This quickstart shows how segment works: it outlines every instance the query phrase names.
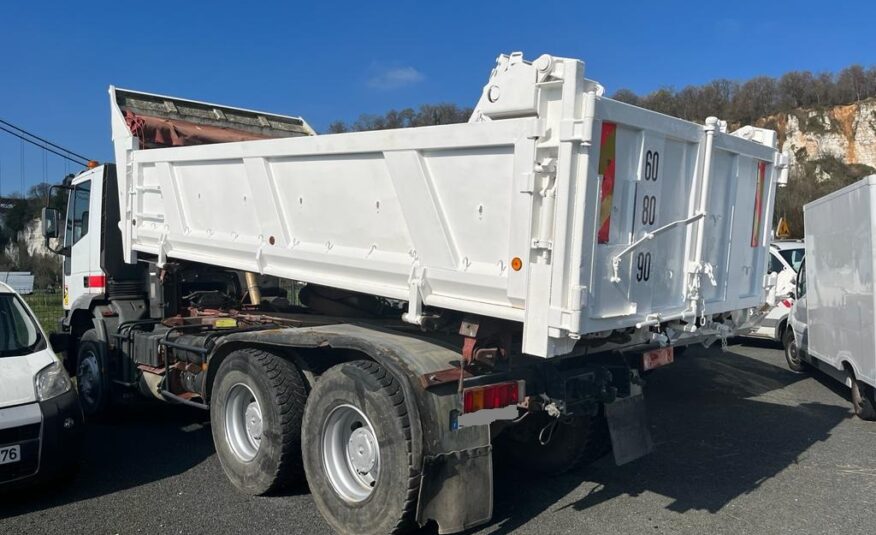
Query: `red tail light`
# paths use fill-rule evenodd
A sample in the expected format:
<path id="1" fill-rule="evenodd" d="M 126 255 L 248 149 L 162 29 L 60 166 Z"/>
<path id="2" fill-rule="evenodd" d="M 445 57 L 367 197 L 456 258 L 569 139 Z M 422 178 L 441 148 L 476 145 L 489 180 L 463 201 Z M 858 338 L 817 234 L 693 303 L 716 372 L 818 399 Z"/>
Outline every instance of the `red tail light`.
<path id="1" fill-rule="evenodd" d="M 512 381 L 478 387 L 466 388 L 463 393 L 463 405 L 464 413 L 468 413 L 475 412 L 482 409 L 492 409 L 505 407 L 511 405 L 515 405 L 519 403 L 524 382 Z"/>

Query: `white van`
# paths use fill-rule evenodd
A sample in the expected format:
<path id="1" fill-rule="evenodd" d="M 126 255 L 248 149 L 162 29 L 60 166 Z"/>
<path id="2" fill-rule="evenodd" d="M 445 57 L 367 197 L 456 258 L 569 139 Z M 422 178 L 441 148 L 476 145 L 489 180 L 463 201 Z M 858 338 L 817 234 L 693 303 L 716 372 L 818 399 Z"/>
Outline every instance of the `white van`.
<path id="1" fill-rule="evenodd" d="M 797 278 L 797 299 L 792 308 L 789 321 L 794 333 L 785 343 L 786 358 L 791 369 L 799 372 L 810 366 L 836 378 L 851 388 L 853 408 L 856 414 L 863 419 L 876 420 L 876 324 L 874 296 L 874 264 L 876 225 L 876 175 L 871 175 L 858 182 L 805 205 L 804 210 L 805 238 L 805 256 Z"/>
<path id="2" fill-rule="evenodd" d="M 769 264 L 767 273 L 776 275 L 775 303 L 769 311 L 757 324 L 747 336 L 749 337 L 766 339 L 784 343 L 784 337 L 792 334 L 786 329 L 789 313 L 794 301 L 796 278 L 805 253 L 804 245 L 802 240 L 774 240 L 770 246 Z"/>
<path id="3" fill-rule="evenodd" d="M 8 488 L 9 484 L 71 473 L 78 459 L 83 417 L 76 391 L 68 375 L 30 309 L 21 297 L 6 284 L 0 282 L 0 490 Z"/>

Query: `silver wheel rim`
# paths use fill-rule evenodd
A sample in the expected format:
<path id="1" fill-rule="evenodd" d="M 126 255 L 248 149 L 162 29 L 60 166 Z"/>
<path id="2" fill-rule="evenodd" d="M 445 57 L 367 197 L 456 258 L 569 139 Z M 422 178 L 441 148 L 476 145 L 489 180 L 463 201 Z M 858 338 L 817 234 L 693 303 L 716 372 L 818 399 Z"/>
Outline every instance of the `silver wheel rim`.
<path id="1" fill-rule="evenodd" d="M 79 365 L 77 372 L 77 382 L 80 398 L 89 406 L 95 405 L 100 391 L 100 374 L 99 365 L 97 357 L 93 352 L 89 352 L 82 360 Z"/>
<path id="2" fill-rule="evenodd" d="M 263 424 L 261 408 L 252 390 L 246 384 L 238 383 L 231 387 L 225 406 L 225 417 L 226 439 L 233 453 L 243 462 L 251 462 L 257 454 L 259 449 L 263 430 Z"/>
<path id="3" fill-rule="evenodd" d="M 788 355 L 789 359 L 795 364 L 799 364 L 798 352 L 797 349 L 796 342 L 793 338 L 789 343 L 787 347 Z"/>
<path id="4" fill-rule="evenodd" d="M 363 501 L 371 495 L 378 481 L 380 468 L 380 449 L 373 426 L 364 413 L 354 406 L 345 404 L 334 408 L 325 421 L 322 433 L 323 464 L 330 483 L 337 494 L 346 501 L 354 503 Z"/>

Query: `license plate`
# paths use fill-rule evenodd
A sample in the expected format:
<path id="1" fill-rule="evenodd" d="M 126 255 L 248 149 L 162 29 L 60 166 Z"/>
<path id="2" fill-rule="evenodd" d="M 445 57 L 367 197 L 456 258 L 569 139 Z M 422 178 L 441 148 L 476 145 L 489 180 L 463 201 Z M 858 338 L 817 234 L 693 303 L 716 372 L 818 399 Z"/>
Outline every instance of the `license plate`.
<path id="1" fill-rule="evenodd" d="M 643 353 L 643 369 L 646 371 L 670 364 L 674 362 L 674 349 L 672 346 L 668 346 Z"/>
<path id="2" fill-rule="evenodd" d="M 13 463 L 17 462 L 21 460 L 20 445 L 14 445 L 8 446 L 0 447 L 0 465 L 5 464 Z"/>

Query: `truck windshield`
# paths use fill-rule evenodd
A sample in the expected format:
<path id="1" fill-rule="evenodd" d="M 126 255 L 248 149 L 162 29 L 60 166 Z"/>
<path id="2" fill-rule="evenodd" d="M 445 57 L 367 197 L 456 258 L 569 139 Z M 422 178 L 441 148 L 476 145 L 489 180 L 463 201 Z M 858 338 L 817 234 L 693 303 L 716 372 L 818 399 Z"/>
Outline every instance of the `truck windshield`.
<path id="1" fill-rule="evenodd" d="M 794 248 L 792 249 L 783 249 L 779 251 L 782 256 L 789 265 L 793 268 L 795 272 L 799 272 L 800 267 L 805 253 L 805 248 Z"/>
<path id="2" fill-rule="evenodd" d="M 46 344 L 36 323 L 29 313 L 20 299 L 14 294 L 0 294 L 0 357 L 19 356 L 28 354 L 45 349 Z"/>

